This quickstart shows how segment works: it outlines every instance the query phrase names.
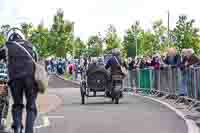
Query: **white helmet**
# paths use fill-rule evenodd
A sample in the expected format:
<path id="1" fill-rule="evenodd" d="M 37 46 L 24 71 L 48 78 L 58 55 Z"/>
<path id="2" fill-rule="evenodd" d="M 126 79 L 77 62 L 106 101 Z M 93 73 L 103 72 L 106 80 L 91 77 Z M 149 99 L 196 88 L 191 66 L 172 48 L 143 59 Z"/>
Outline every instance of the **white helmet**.
<path id="1" fill-rule="evenodd" d="M 6 36 L 7 41 L 14 41 L 19 39 L 24 40 L 25 40 L 25 36 L 19 28 L 11 28 L 7 33 L 7 38 Z"/>
<path id="2" fill-rule="evenodd" d="M 113 49 L 112 50 L 112 54 L 115 55 L 120 55 L 120 49 L 119 48 L 115 48 Z"/>

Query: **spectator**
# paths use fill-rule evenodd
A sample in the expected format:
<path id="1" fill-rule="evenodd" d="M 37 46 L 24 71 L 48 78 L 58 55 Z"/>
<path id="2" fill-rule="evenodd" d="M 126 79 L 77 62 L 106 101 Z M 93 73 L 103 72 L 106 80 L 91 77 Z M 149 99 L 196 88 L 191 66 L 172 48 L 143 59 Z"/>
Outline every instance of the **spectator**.
<path id="1" fill-rule="evenodd" d="M 45 69 L 48 73 L 48 69 L 47 68 L 49 64 L 49 62 L 46 58 L 45 63 Z"/>
<path id="2" fill-rule="evenodd" d="M 169 48 L 168 51 L 166 59 L 164 61 L 165 64 L 173 66 L 176 66 L 181 63 L 181 59 L 180 55 L 178 55 L 175 48 Z"/>
<path id="3" fill-rule="evenodd" d="M 97 61 L 96 58 L 93 58 L 88 66 L 87 73 L 86 71 L 87 75 L 88 75 L 90 71 L 94 69 L 94 67 L 95 69 L 97 65 Z"/>
<path id="4" fill-rule="evenodd" d="M 53 57 L 50 61 L 51 71 L 52 72 L 54 72 L 54 68 Z"/>
<path id="5" fill-rule="evenodd" d="M 142 58 L 139 66 L 141 70 L 142 69 L 146 68 L 151 65 L 149 64 L 148 64 L 147 60 L 144 58 Z"/>
<path id="6" fill-rule="evenodd" d="M 152 61 L 151 62 L 151 66 L 153 67 L 154 71 L 153 70 L 154 73 L 152 74 L 156 75 L 154 77 L 154 81 L 153 79 L 154 83 L 155 84 L 153 84 L 156 90 L 160 89 L 160 79 L 159 81 L 160 77 L 160 72 L 161 62 L 160 55 L 159 54 L 155 54 L 153 57 Z"/>
<path id="7" fill-rule="evenodd" d="M 157 53 L 153 58 L 151 62 L 151 66 L 155 69 L 158 70 L 160 67 L 160 62 L 159 55 Z"/>
<path id="8" fill-rule="evenodd" d="M 129 82 L 128 80 L 129 84 L 128 86 L 131 88 L 135 87 L 134 86 L 133 79 L 134 74 L 133 73 L 135 62 L 133 59 L 134 58 L 129 57 L 128 60 L 128 76 Z"/>
<path id="9" fill-rule="evenodd" d="M 164 61 L 166 64 L 167 65 L 171 66 L 166 70 L 168 71 L 170 76 L 168 77 L 167 81 L 172 81 L 170 82 L 169 82 L 170 88 L 169 93 L 173 94 L 174 95 L 175 95 L 175 91 L 177 87 L 177 84 L 179 80 L 178 81 L 178 76 L 177 76 L 179 72 L 180 71 L 176 68 L 180 65 L 181 61 L 181 57 L 177 52 L 175 48 L 169 48 L 168 50 L 166 59 Z"/>
<path id="10" fill-rule="evenodd" d="M 188 67 L 192 65 L 198 65 L 199 61 L 199 58 L 194 54 L 194 50 L 192 49 L 187 49 L 186 52 L 186 67 Z"/>
<path id="11" fill-rule="evenodd" d="M 186 58 L 187 49 L 183 49 L 182 52 L 182 61 L 180 65 L 182 77 L 181 84 L 180 93 L 179 91 L 179 96 L 186 96 L 187 94 L 187 78 L 188 74 L 187 76 L 187 70 L 185 69 L 186 65 L 187 56 Z"/>
<path id="12" fill-rule="evenodd" d="M 75 65 L 76 64 L 72 63 L 68 65 L 69 74 L 73 75 L 72 74 L 74 73 L 75 69 Z"/>
<path id="13" fill-rule="evenodd" d="M 189 67 L 193 67 L 199 64 L 199 59 L 195 54 L 193 49 L 187 49 L 186 52 L 185 66 L 186 66 L 186 77 L 185 81 L 186 80 L 188 85 L 189 85 L 191 86 L 186 86 L 188 87 L 183 89 L 187 89 L 187 95 L 191 97 L 195 97 L 195 95 L 194 88 L 196 87 L 192 87 L 193 85 L 194 80 L 190 77 L 193 77 L 193 74 L 191 73 L 191 69 L 187 69 Z"/>

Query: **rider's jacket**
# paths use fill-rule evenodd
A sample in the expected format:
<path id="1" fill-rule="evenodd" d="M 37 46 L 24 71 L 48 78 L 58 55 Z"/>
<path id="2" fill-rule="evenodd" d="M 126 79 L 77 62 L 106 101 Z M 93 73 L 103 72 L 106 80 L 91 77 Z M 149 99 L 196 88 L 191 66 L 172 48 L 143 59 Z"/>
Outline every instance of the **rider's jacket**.
<path id="1" fill-rule="evenodd" d="M 120 67 L 122 64 L 120 58 L 116 56 L 112 56 L 107 62 L 105 66 L 106 69 L 109 69 L 110 67 L 111 71 L 111 75 L 123 75 L 122 70 L 121 72 L 121 67 Z"/>

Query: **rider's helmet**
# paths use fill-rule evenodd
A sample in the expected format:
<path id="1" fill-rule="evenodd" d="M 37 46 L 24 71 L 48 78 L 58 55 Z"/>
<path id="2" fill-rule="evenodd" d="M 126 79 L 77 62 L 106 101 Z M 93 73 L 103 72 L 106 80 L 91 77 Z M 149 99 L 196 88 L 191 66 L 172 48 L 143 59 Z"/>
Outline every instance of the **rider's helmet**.
<path id="1" fill-rule="evenodd" d="M 97 58 L 92 58 L 92 64 L 97 64 Z"/>
<path id="2" fill-rule="evenodd" d="M 22 31 L 18 28 L 11 28 L 7 33 L 7 37 L 6 35 L 7 41 L 12 41 L 21 40 L 25 40 L 25 36 Z"/>
<path id="3" fill-rule="evenodd" d="M 120 56 L 120 49 L 119 48 L 115 48 L 113 49 L 112 50 L 112 55 L 115 56 Z"/>

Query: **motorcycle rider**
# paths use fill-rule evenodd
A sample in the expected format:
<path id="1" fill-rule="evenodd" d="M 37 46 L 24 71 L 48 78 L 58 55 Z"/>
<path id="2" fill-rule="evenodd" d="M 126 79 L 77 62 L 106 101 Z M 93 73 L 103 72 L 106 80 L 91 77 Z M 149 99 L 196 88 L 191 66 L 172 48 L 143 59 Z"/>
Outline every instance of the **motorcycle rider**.
<path id="1" fill-rule="evenodd" d="M 114 98 L 116 94 L 113 91 L 113 87 L 117 85 L 118 84 L 123 85 L 123 80 L 126 75 L 122 72 L 121 67 L 122 66 L 124 66 L 127 70 L 127 66 L 126 65 L 122 60 L 120 56 L 120 50 L 118 49 L 113 49 L 112 52 L 112 56 L 107 62 L 105 66 L 106 69 L 109 69 L 110 68 L 111 81 L 109 85 L 109 88 L 111 88 L 106 91 L 107 96 L 108 95 L 112 94 L 112 101 L 114 101 Z M 122 93 L 121 92 L 119 97 L 122 97 Z M 117 102 L 118 104 L 118 101 Z"/>
<path id="2" fill-rule="evenodd" d="M 14 133 L 22 133 L 23 128 L 22 121 L 22 115 L 24 106 L 23 101 L 23 94 L 25 94 L 26 102 L 26 113 L 27 111 L 25 127 L 25 133 L 33 133 L 33 128 L 37 113 L 36 99 L 38 94 L 38 91 L 36 83 L 34 79 L 34 64 L 32 60 L 25 51 L 24 49 L 19 46 L 20 45 L 26 49 L 34 59 L 35 60 L 37 61 L 37 55 L 31 43 L 25 40 L 25 36 L 23 34 L 19 29 L 13 28 L 8 32 L 11 33 L 7 35 L 7 41 L 5 45 L 0 49 L 0 59 L 5 59 L 8 65 L 9 85 L 12 98 L 13 98 L 12 113 L 13 122 L 12 127 L 14 131 Z"/>
<path id="3" fill-rule="evenodd" d="M 112 50 L 112 56 L 107 62 L 105 66 L 106 70 L 107 69 L 111 68 L 111 75 L 121 75 L 123 79 L 124 75 L 125 76 L 123 72 L 121 70 L 121 66 L 124 66 L 127 70 L 127 67 L 124 61 L 123 62 L 120 56 L 120 49 L 116 48 Z"/>

